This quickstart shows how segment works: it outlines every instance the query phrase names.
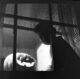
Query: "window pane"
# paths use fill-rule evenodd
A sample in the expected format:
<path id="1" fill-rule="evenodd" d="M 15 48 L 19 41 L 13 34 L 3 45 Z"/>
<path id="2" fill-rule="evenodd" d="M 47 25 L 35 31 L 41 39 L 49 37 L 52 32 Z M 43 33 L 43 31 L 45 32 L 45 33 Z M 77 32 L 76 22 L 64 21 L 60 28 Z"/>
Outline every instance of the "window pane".
<path id="1" fill-rule="evenodd" d="M 35 64 L 37 63 L 35 61 L 36 61 L 36 50 L 39 45 L 39 43 L 40 42 L 38 36 L 33 32 L 31 31 L 18 30 L 18 32 L 17 32 L 17 56 L 18 56 L 18 58 L 20 58 L 20 56 L 23 56 L 22 59 L 25 59 L 25 55 L 24 54 L 28 55 L 27 54 L 30 55 L 30 57 L 34 58 L 34 62 L 30 63 L 30 61 L 26 63 L 30 63 L 30 64 L 26 64 L 26 66 L 25 67 L 23 65 L 25 65 L 25 62 L 26 60 L 24 60 L 23 62 L 21 62 L 22 61 L 17 59 L 19 62 L 17 62 L 17 69 L 18 71 L 23 71 L 24 70 L 24 71 L 28 71 L 29 70 L 29 71 L 32 71 L 32 70 L 35 71 Z M 35 64 L 33 64 L 33 66 L 31 66 L 32 65 L 32 63 L 34 63 L 35 62 Z M 30 66 L 28 67 L 28 65 Z M 19 55 L 20 54 L 20 55 Z M 20 63 L 19 62 L 20 62 Z"/>
<path id="2" fill-rule="evenodd" d="M 3 70 L 3 65 L 2 65 L 4 57 L 3 56 L 3 29 L 1 25 L 0 30 L 0 71 Z"/>
<path id="3" fill-rule="evenodd" d="M 17 25 L 20 26 L 29 27 L 30 28 L 34 28 L 37 23 L 38 25 L 38 22 L 27 21 L 25 20 L 18 19 L 17 21 Z"/>
<path id="4" fill-rule="evenodd" d="M 52 17 L 53 21 L 59 22 L 58 9 L 58 8 L 57 4 L 52 4 Z"/>
<path id="5" fill-rule="evenodd" d="M 9 24 L 14 25 L 14 19 L 13 18 L 5 17 L 4 18 L 4 24 Z"/>
<path id="6" fill-rule="evenodd" d="M 21 16 L 29 17 L 33 18 L 46 19 L 48 20 L 49 18 L 48 5 L 46 4 L 19 4 L 18 7 L 18 15 Z"/>
<path id="7" fill-rule="evenodd" d="M 10 14 L 14 14 L 14 4 L 7 4 L 6 6 L 5 13 Z"/>
<path id="8" fill-rule="evenodd" d="M 13 70 L 12 65 L 13 67 L 13 62 L 12 58 L 14 58 L 10 55 L 13 53 L 13 29 L 5 28 L 3 28 L 3 43 L 2 41 L 3 45 L 3 51 L 2 56 L 4 59 L 4 64 L 3 65 L 4 71 L 12 71 Z"/>

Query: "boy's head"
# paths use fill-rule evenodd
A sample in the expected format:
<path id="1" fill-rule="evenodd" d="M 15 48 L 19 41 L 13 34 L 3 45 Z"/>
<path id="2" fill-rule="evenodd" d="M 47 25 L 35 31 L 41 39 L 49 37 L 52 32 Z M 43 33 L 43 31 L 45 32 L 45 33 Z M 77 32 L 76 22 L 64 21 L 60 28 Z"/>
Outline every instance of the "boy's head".
<path id="1" fill-rule="evenodd" d="M 56 29 L 52 27 L 50 26 L 52 26 L 50 22 L 43 22 L 39 23 L 35 28 L 35 31 L 39 36 L 42 41 L 46 44 L 50 44 L 50 43 L 51 35 L 50 37 L 51 32 L 50 27 L 52 30 L 53 35 L 55 35 Z"/>

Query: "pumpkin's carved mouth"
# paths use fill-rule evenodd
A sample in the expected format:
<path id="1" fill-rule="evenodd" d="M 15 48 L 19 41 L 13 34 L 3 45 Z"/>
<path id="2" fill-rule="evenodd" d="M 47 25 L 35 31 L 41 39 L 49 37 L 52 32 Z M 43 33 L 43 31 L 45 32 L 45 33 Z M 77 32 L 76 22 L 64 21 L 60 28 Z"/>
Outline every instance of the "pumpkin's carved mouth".
<path id="1" fill-rule="evenodd" d="M 18 64 L 22 66 L 31 67 L 35 65 L 35 60 L 32 56 L 28 55 L 22 56 L 24 55 L 20 55 L 17 59 L 17 64 Z"/>

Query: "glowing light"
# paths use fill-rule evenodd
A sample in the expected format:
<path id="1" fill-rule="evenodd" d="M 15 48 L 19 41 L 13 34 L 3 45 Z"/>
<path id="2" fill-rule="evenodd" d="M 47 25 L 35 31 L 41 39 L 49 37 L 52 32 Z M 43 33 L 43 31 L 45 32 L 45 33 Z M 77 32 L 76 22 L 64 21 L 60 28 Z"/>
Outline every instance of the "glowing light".
<path id="1" fill-rule="evenodd" d="M 31 67 L 35 65 L 36 61 L 32 56 L 26 53 L 21 53 L 21 52 L 18 52 L 16 53 L 16 61 L 18 65 L 22 66 Z M 10 54 L 5 58 L 3 66 L 4 66 L 4 69 L 5 71 L 11 71 L 13 66 L 13 54 L 12 53 Z M 22 59 L 24 59 L 27 56 L 29 58 L 25 59 L 25 61 L 21 62 Z M 33 61 L 30 62 L 29 60 L 30 57 Z M 26 62 L 25 62 L 26 61 Z M 27 62 L 28 61 L 28 62 Z"/>
<path id="2" fill-rule="evenodd" d="M 40 71 L 49 71 L 50 69 L 51 64 L 52 66 L 52 58 L 50 52 L 50 45 L 41 44 L 37 51 L 37 70 Z"/>

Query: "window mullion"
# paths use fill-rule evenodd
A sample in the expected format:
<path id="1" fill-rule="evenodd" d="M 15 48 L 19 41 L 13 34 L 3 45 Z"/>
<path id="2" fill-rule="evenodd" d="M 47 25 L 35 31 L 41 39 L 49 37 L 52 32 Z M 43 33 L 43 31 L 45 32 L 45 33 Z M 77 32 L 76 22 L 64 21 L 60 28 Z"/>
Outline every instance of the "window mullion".
<path id="1" fill-rule="evenodd" d="M 13 31 L 14 35 L 13 46 L 13 71 L 16 71 L 16 55 L 17 43 L 17 4 L 15 2 L 14 13 L 14 26 Z"/>

